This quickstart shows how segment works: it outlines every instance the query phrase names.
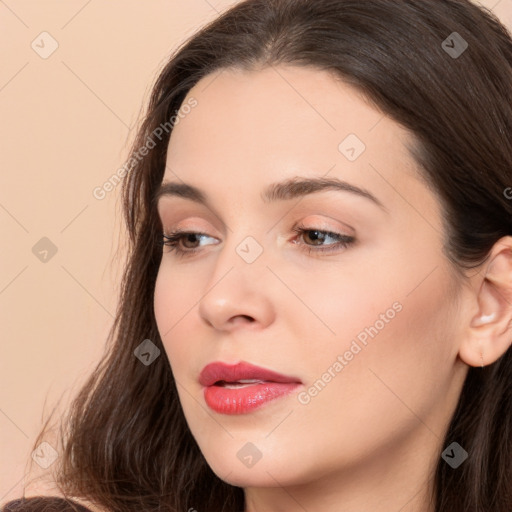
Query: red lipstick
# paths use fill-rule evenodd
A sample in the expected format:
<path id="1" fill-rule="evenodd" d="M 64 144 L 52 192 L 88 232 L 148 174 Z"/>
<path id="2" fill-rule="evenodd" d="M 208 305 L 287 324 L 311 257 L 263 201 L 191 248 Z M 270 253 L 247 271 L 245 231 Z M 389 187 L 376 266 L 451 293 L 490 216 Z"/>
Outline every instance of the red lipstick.
<path id="1" fill-rule="evenodd" d="M 199 381 L 204 388 L 204 397 L 207 405 L 216 412 L 224 414 L 242 414 L 250 412 L 270 401 L 288 394 L 302 383 L 299 378 L 287 376 L 244 362 L 233 365 L 228 365 L 221 362 L 215 362 L 204 367 L 200 374 Z"/>

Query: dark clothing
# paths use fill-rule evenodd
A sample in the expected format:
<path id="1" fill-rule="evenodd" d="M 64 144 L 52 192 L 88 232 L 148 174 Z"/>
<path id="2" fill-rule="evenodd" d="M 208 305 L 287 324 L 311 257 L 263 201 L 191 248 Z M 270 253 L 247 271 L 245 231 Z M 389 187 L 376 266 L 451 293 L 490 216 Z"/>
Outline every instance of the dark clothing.
<path id="1" fill-rule="evenodd" d="M 89 509 L 70 500 L 57 497 L 31 497 L 29 498 L 23 498 L 8 502 L 1 508 L 0 512 L 91 512 Z"/>

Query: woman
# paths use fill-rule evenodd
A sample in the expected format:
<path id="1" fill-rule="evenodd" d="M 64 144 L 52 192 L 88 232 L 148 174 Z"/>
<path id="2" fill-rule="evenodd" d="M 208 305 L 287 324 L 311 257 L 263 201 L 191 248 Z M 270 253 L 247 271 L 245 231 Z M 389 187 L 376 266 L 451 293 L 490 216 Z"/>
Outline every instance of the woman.
<path id="1" fill-rule="evenodd" d="M 510 512 L 512 505 L 512 38 L 492 13 L 465 0 L 271 0 L 250 0 L 240 3 L 201 30 L 175 53 L 156 82 L 144 122 L 136 140 L 123 186 L 126 220 L 132 245 L 108 357 L 102 361 L 77 398 L 62 430 L 63 452 L 57 480 L 66 499 L 55 499 L 50 510 L 79 510 L 77 503 L 101 511 L 335 511 Z M 4 510 L 45 510 L 49 497 L 10 503 Z"/>

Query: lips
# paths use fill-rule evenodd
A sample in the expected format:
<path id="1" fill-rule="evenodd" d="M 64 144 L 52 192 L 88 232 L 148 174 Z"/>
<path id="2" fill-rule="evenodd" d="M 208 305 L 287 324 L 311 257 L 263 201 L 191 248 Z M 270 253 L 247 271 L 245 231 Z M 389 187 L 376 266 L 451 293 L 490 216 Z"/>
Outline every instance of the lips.
<path id="1" fill-rule="evenodd" d="M 303 383 L 298 378 L 281 374 L 243 362 L 235 365 L 229 365 L 219 362 L 207 364 L 200 374 L 199 381 L 204 387 L 204 398 L 207 405 L 213 410 L 222 414 L 241 414 L 248 413 L 271 401 L 288 394 Z"/>
<path id="2" fill-rule="evenodd" d="M 247 363 L 242 362 L 235 365 L 229 365 L 219 362 L 215 362 L 204 367 L 200 374 L 199 381 L 201 385 L 206 386 L 223 383 L 228 384 L 240 383 L 242 381 L 252 381 L 286 383 L 301 383 L 300 379 L 293 377 L 287 376 Z"/>

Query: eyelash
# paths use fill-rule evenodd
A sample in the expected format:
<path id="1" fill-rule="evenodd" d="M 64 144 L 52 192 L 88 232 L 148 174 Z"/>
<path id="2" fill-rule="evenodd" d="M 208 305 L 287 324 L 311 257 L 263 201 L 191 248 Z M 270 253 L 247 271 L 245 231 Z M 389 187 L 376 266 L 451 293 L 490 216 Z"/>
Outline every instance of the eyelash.
<path id="1" fill-rule="evenodd" d="M 310 232 L 314 232 L 334 238 L 339 241 L 326 247 L 306 246 L 305 250 L 308 254 L 317 253 L 328 253 L 333 252 L 342 248 L 347 248 L 355 242 L 355 237 L 318 229 L 310 228 L 301 225 L 294 228 L 293 231 L 299 235 Z M 163 233 L 163 240 L 158 241 L 160 245 L 170 247 L 170 252 L 175 252 L 177 256 L 182 257 L 198 252 L 201 248 L 197 248 L 184 250 L 179 247 L 179 241 L 186 235 L 209 236 L 203 233 L 177 230 L 168 234 Z M 297 243 L 295 240 L 293 243 Z"/>

